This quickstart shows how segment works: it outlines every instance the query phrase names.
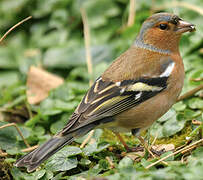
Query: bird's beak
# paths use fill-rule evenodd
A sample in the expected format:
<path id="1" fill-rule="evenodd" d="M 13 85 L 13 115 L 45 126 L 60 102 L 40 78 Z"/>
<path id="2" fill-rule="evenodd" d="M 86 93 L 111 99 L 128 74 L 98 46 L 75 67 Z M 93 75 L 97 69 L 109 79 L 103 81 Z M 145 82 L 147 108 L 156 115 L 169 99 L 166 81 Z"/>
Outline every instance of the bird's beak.
<path id="1" fill-rule="evenodd" d="M 195 25 L 182 20 L 179 20 L 179 22 L 177 26 L 177 31 L 176 29 L 177 33 L 181 33 L 181 34 L 185 32 L 192 32 L 196 30 L 195 27 Z"/>

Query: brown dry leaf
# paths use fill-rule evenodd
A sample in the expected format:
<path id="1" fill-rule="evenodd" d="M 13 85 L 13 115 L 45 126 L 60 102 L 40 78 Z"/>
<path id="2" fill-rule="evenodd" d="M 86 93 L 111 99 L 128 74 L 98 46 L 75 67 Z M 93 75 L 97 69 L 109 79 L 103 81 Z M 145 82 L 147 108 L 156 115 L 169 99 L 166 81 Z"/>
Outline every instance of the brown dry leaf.
<path id="1" fill-rule="evenodd" d="M 161 150 L 165 149 L 166 153 L 168 151 L 173 151 L 175 148 L 174 144 L 158 144 L 160 145 L 156 145 L 152 146 L 153 149 L 157 151 L 161 151 Z"/>
<path id="2" fill-rule="evenodd" d="M 59 86 L 64 83 L 64 80 L 62 78 L 52 74 L 42 69 L 32 66 L 31 66 L 28 73 L 27 84 L 26 82 L 27 88 L 27 98 L 29 103 L 32 104 L 36 104 L 40 102 L 46 98 L 47 97 L 50 90 L 55 88 Z"/>

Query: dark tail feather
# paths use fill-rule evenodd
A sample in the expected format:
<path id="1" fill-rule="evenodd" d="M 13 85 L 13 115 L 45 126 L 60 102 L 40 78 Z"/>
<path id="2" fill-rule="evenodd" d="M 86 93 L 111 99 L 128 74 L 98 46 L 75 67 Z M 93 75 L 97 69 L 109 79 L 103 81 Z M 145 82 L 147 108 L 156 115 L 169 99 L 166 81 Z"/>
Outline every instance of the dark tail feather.
<path id="1" fill-rule="evenodd" d="M 62 137 L 54 137 L 49 140 L 44 144 L 39 147 L 33 151 L 24 156 L 18 160 L 16 161 L 15 166 L 18 167 L 27 167 L 27 171 L 30 172 L 34 171 L 42 162 L 46 160 L 51 156 L 62 148 L 66 145 L 71 143 L 73 141 L 73 137 L 71 136 L 66 136 Z"/>

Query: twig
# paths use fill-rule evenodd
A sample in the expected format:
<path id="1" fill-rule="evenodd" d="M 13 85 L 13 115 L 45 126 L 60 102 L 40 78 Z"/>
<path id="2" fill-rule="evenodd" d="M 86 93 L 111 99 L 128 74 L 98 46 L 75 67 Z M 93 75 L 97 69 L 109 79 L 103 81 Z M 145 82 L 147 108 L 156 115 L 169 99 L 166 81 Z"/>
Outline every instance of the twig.
<path id="1" fill-rule="evenodd" d="M 129 27 L 133 25 L 134 23 L 135 15 L 136 11 L 135 10 L 135 6 L 136 0 L 130 0 L 130 2 L 129 13 L 127 26 Z"/>
<path id="2" fill-rule="evenodd" d="M 107 156 L 106 159 L 108 161 L 110 165 L 110 169 L 116 168 L 115 167 L 115 166 L 113 162 L 109 156 Z"/>
<path id="3" fill-rule="evenodd" d="M 202 84 L 197 87 L 189 91 L 178 98 L 177 102 L 178 102 L 189 97 L 193 95 L 197 92 L 203 89 L 203 84 Z"/>
<path id="4" fill-rule="evenodd" d="M 195 145 L 185 150 L 181 151 L 181 154 L 185 154 L 186 152 L 190 151 L 198 146 Z"/>
<path id="5" fill-rule="evenodd" d="M 88 21 L 85 9 L 81 8 L 80 10 L 82 18 L 84 35 L 85 47 L 86 55 L 86 59 L 88 71 L 89 77 L 90 75 L 89 85 L 91 86 L 93 84 L 92 77 L 93 72 L 92 61 L 91 53 L 90 48 L 90 34 L 89 30 Z M 94 134 L 94 130 L 90 131 L 90 132 L 88 136 L 83 142 L 80 147 L 81 148 L 82 148 L 86 145 L 93 135 Z"/>
<path id="6" fill-rule="evenodd" d="M 155 137 L 152 143 L 151 142 L 151 147 L 154 145 L 158 137 L 159 133 L 160 132 L 157 132 Z"/>
<path id="7" fill-rule="evenodd" d="M 164 157 L 153 163 L 147 166 L 146 169 L 148 169 L 153 166 L 163 161 L 168 158 L 181 152 L 183 152 L 188 149 L 189 149 L 195 145 L 203 142 L 203 139 L 201 139 L 197 141 L 196 142 L 181 149 L 180 149 L 177 151 Z"/>
<path id="8" fill-rule="evenodd" d="M 15 25 L 13 26 L 1 37 L 0 42 L 0 43 L 5 39 L 8 34 L 18 26 L 32 18 L 32 16 L 30 16 L 26 18 L 19 22 Z"/>
<path id="9" fill-rule="evenodd" d="M 203 15 L 203 9 L 193 4 L 185 2 L 173 1 L 172 2 L 163 4 L 164 5 L 159 6 L 155 8 L 156 11 L 161 10 L 166 8 L 179 7 L 183 7 L 194 11 L 202 15 Z"/>
<path id="10" fill-rule="evenodd" d="M 25 104 L 28 111 L 29 117 L 29 119 L 33 118 L 32 110 L 31 109 L 30 105 L 26 100 L 26 103 Z"/>
<path id="11" fill-rule="evenodd" d="M 181 158 L 181 163 L 183 164 L 184 163 L 185 153 Z"/>
<path id="12" fill-rule="evenodd" d="M 203 78 L 199 77 L 200 78 L 191 78 L 190 81 L 199 82 L 199 81 L 203 81 Z"/>
<path id="13" fill-rule="evenodd" d="M 14 126 L 23 140 L 26 146 L 29 147 L 31 146 L 28 144 L 21 131 L 15 123 L 11 123 L 9 124 L 5 124 L 7 125 L 0 126 L 0 129 L 6 128 L 7 127 Z"/>
<path id="14" fill-rule="evenodd" d="M 20 150 L 23 152 L 29 152 L 39 147 L 39 145 L 37 145 L 24 149 Z"/>
<path id="15" fill-rule="evenodd" d="M 20 150 L 23 152 L 29 152 L 39 147 L 40 146 L 36 145 L 25 149 Z M 4 157 L 8 155 L 8 153 L 4 152 L 0 149 L 0 157 Z"/>
<path id="16" fill-rule="evenodd" d="M 154 11 L 155 7 L 155 0 L 153 0 L 151 1 L 150 14 L 153 14 L 155 10 Z"/>
<path id="17" fill-rule="evenodd" d="M 80 146 L 80 148 L 83 148 L 88 142 L 92 137 L 94 133 L 94 130 L 91 130 L 89 134 L 85 140 L 84 140 Z"/>
<path id="18" fill-rule="evenodd" d="M 157 157 L 153 154 L 155 153 L 152 153 L 151 149 L 150 151 L 151 146 L 148 146 L 142 136 L 137 136 L 137 137 L 141 143 L 144 147 L 154 159 L 155 158 Z M 167 162 L 163 161 L 162 162 L 163 164 L 167 166 L 169 164 Z"/>
<path id="19" fill-rule="evenodd" d="M 87 16 L 85 10 L 86 9 L 81 8 L 80 10 L 82 18 L 84 29 L 83 27 L 85 44 L 86 54 L 86 59 L 87 63 L 88 73 L 90 75 L 90 79 L 89 81 L 90 87 L 92 84 L 92 73 L 93 75 L 92 61 L 90 47 L 90 34 L 89 29 Z"/>
<path id="20" fill-rule="evenodd" d="M 144 147 L 154 159 L 155 158 L 157 157 L 151 152 L 150 148 L 146 143 L 142 136 L 137 136 L 137 137 L 141 143 Z"/>

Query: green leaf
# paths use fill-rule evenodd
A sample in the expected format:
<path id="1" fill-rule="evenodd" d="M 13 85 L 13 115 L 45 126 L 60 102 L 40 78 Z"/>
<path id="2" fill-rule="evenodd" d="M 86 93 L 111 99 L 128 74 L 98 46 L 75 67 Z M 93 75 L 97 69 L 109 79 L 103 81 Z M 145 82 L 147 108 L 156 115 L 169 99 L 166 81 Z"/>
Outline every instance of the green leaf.
<path id="1" fill-rule="evenodd" d="M 66 171 L 74 168 L 77 167 L 78 162 L 76 157 L 71 157 L 82 153 L 81 149 L 77 147 L 72 146 L 68 146 L 66 147 L 65 147 L 61 150 L 55 154 L 50 158 L 46 164 L 46 168 L 50 170 L 55 172 L 56 171 Z"/>
<path id="2" fill-rule="evenodd" d="M 193 71 L 192 72 L 190 78 L 192 79 L 203 78 L 203 69 L 201 68 L 199 69 L 197 68 Z M 200 81 L 198 82 L 190 81 L 190 84 L 193 85 L 200 85 L 203 83 Z"/>
<path id="3" fill-rule="evenodd" d="M 21 152 L 17 147 L 13 147 L 15 148 L 7 149 L 6 152 L 11 155 L 15 155 L 21 153 Z"/>
<path id="4" fill-rule="evenodd" d="M 0 72 L 0 87 L 7 86 L 17 83 L 19 80 L 19 76 L 18 78 L 19 73 L 14 71 L 9 71 L 5 72 Z"/>
<path id="5" fill-rule="evenodd" d="M 126 157 L 123 158 L 119 163 L 118 168 L 120 168 L 120 169 L 128 167 L 133 165 L 133 160 L 130 158 L 126 156 Z"/>
<path id="6" fill-rule="evenodd" d="M 26 95 L 22 95 L 20 96 L 19 96 L 14 100 L 10 103 L 4 105 L 4 108 L 8 108 L 8 109 L 20 104 L 26 101 Z"/>
<path id="7" fill-rule="evenodd" d="M 55 122 L 51 124 L 50 131 L 54 134 L 55 134 L 61 130 L 63 128 L 64 128 L 67 123 L 68 123 L 69 119 L 69 118 L 71 114 L 65 113 L 61 116 L 56 118 L 58 119 L 55 121 L 53 121 Z"/>
<path id="8" fill-rule="evenodd" d="M 53 155 L 53 158 L 49 160 L 48 161 L 46 164 L 46 169 L 47 169 L 54 172 L 59 171 L 67 171 L 77 167 L 78 162 L 76 157 L 72 157 L 68 158 L 63 154 L 59 153 L 61 154 L 58 153 L 58 154 Z"/>
<path id="9" fill-rule="evenodd" d="M 84 154 L 88 156 L 98 153 L 105 149 L 109 146 L 109 144 L 105 142 L 99 143 L 95 142 L 91 144 L 88 144 L 83 150 Z"/>
<path id="10" fill-rule="evenodd" d="M 191 120 L 196 117 L 200 115 L 201 115 L 201 111 L 196 111 L 189 109 L 185 109 L 184 112 L 184 116 L 186 120 Z"/>
<path id="11" fill-rule="evenodd" d="M 79 162 L 80 165 L 86 166 L 92 163 L 91 162 L 89 159 L 82 158 Z"/>
<path id="12" fill-rule="evenodd" d="M 40 103 L 40 108 L 42 109 L 40 109 L 43 115 L 54 115 L 58 114 L 62 112 L 62 110 L 58 109 L 54 106 L 56 106 L 55 100 L 51 99 L 52 98 L 48 98 L 46 99 Z"/>
<path id="13" fill-rule="evenodd" d="M 52 171 L 46 170 L 46 172 L 45 177 L 44 175 L 42 180 L 45 179 L 43 180 L 48 180 L 53 178 L 54 174 Z"/>
<path id="14" fill-rule="evenodd" d="M 19 139 L 19 135 L 15 127 L 11 126 L 10 127 L 6 127 L 2 129 L 0 129 L 0 147 L 4 150 L 15 149 L 17 146 L 18 145 L 18 141 L 22 141 L 21 136 Z M 24 136 L 27 137 L 29 136 L 29 131 L 26 130 L 28 129 L 21 127 L 23 128 L 20 128 Z M 0 121 L 0 126 L 2 126 L 7 124 L 9 123 L 1 122 Z"/>
<path id="15" fill-rule="evenodd" d="M 159 157 L 162 158 L 168 156 L 168 155 L 174 153 L 171 151 L 167 151 L 169 152 L 166 152 Z M 174 160 L 174 156 L 175 155 L 171 156 L 164 160 L 167 161 L 173 161 Z"/>
<path id="16" fill-rule="evenodd" d="M 29 127 L 33 127 L 36 123 L 40 122 L 41 118 L 41 116 L 42 115 L 38 114 L 36 115 L 30 119 L 25 123 L 25 126 Z"/>
<path id="17" fill-rule="evenodd" d="M 83 64 L 84 66 L 85 62 L 85 52 L 83 48 L 77 48 L 76 46 L 74 50 L 73 47 L 69 47 L 69 46 L 67 47 L 56 47 L 48 49 L 45 53 L 44 58 L 44 64 L 46 67 L 53 68 L 62 68 L 71 66 L 75 66 Z"/>
<path id="18" fill-rule="evenodd" d="M 169 136 L 173 135 L 183 129 L 185 122 L 185 120 L 183 118 L 179 119 L 177 119 L 176 115 L 176 111 L 172 109 L 169 110 L 169 111 L 158 120 L 153 125 L 150 129 L 150 134 L 154 136 L 155 137 L 157 136 L 159 138 L 165 137 L 169 137 Z"/>
<path id="19" fill-rule="evenodd" d="M 171 109 L 169 111 L 156 121 L 160 122 L 164 122 L 175 116 L 176 116 L 176 114 L 175 110 Z"/>
<path id="20" fill-rule="evenodd" d="M 177 111 L 183 111 L 186 107 L 186 105 L 181 101 L 173 105 L 173 108 Z"/>
<path id="21" fill-rule="evenodd" d="M 66 146 L 68 147 L 64 147 L 60 152 L 65 154 L 67 158 L 68 157 L 69 157 L 77 155 L 82 153 L 82 150 L 80 148 L 73 146 Z"/>
<path id="22" fill-rule="evenodd" d="M 81 174 L 82 174 L 82 178 L 83 176 L 88 178 L 89 177 L 94 177 L 99 174 L 102 170 L 102 168 L 98 165 L 100 164 L 96 164 L 95 166 L 91 168 L 87 171 L 83 171 Z M 80 176 L 80 174 L 78 175 Z"/>
<path id="23" fill-rule="evenodd" d="M 163 125 L 159 124 L 161 123 L 155 122 L 150 128 L 150 135 L 154 136 L 152 137 L 156 137 L 160 138 L 164 137 L 163 132 Z"/>
<path id="24" fill-rule="evenodd" d="M 178 120 L 175 115 L 174 117 L 173 115 L 173 117 L 169 119 L 165 124 L 164 122 L 163 129 L 163 134 L 165 137 L 169 137 L 169 136 L 173 135 L 183 129 L 183 128 L 185 124 L 185 120 L 183 119 Z"/>
<path id="25" fill-rule="evenodd" d="M 65 172 L 61 172 L 59 173 L 52 178 L 51 180 L 61 180 L 62 179 L 64 174 L 65 174 Z"/>
<path id="26" fill-rule="evenodd" d="M 191 98 L 190 100 L 189 98 L 188 104 L 191 109 L 203 109 L 203 100 L 199 98 Z"/>
<path id="27" fill-rule="evenodd" d="M 112 1 L 105 0 L 101 0 L 99 1 L 86 1 L 86 3 L 84 3 L 84 6 L 88 14 L 88 17 L 89 23 L 92 28 L 97 28 L 106 25 L 108 22 L 108 17 L 113 17 L 119 14 L 120 11 L 116 4 Z M 96 9 L 97 11 L 97 13 L 94 12 L 93 9 Z"/>
<path id="28" fill-rule="evenodd" d="M 152 163 L 146 160 L 147 159 L 142 158 L 141 161 L 142 166 L 146 167 Z"/>
<path id="29" fill-rule="evenodd" d="M 34 131 L 33 133 L 37 135 L 44 135 L 45 131 L 45 129 L 41 126 L 35 126 Z"/>
<path id="30" fill-rule="evenodd" d="M 77 108 L 78 102 L 77 101 L 67 102 L 65 102 L 61 100 L 56 99 L 55 102 L 54 108 L 59 109 L 65 111 L 70 111 L 74 109 L 76 106 Z"/>
<path id="31" fill-rule="evenodd" d="M 52 14 L 52 15 L 51 19 L 49 23 L 51 27 L 62 28 L 63 28 L 63 26 L 67 24 L 68 15 L 68 11 L 67 11 L 64 9 L 58 9 L 60 10 L 55 10 Z"/>
<path id="32" fill-rule="evenodd" d="M 21 172 L 18 168 L 14 167 L 11 169 L 11 173 L 14 179 L 17 180 L 37 180 L 41 178 L 45 175 L 46 171 L 45 170 L 41 170 L 31 173 L 30 174 Z"/>
<path id="33" fill-rule="evenodd" d="M 3 68 L 7 69 L 6 68 L 10 69 L 17 68 L 17 65 L 16 60 L 13 56 L 12 58 L 13 53 L 11 48 L 6 47 L 2 47 L 1 45 L 0 50 L 0 66 L 1 70 Z M 8 79 L 10 82 L 12 79 L 11 80 Z M 5 75 L 7 74 L 6 72 Z M 15 74 L 14 76 L 16 76 Z"/>
<path id="34" fill-rule="evenodd" d="M 93 138 L 97 141 L 99 142 L 99 140 L 103 132 L 103 130 L 101 129 L 96 129 L 95 128 L 94 133 L 92 137 Z M 79 138 L 76 138 L 74 141 L 81 144 L 88 136 L 90 132 L 85 135 Z"/>
<path id="35" fill-rule="evenodd" d="M 66 122 L 59 120 L 53 123 L 52 124 L 50 128 L 50 131 L 54 134 L 55 134 L 61 130 L 67 123 L 69 121 Z"/>
<path id="36" fill-rule="evenodd" d="M 102 159 L 100 160 L 99 161 L 99 167 L 104 170 L 108 170 L 109 168 L 109 164 L 107 160 L 106 159 Z"/>
<path id="37" fill-rule="evenodd" d="M 56 99 L 61 100 L 68 102 L 71 100 L 74 100 L 75 97 L 74 92 L 72 89 L 72 87 L 70 87 L 68 83 L 65 82 L 64 84 L 55 89 L 50 92 L 50 96 L 48 96 L 52 99 Z"/>
<path id="38" fill-rule="evenodd" d="M 6 157 L 5 162 L 9 163 L 13 163 L 17 161 L 16 160 L 15 158 L 7 158 Z"/>

